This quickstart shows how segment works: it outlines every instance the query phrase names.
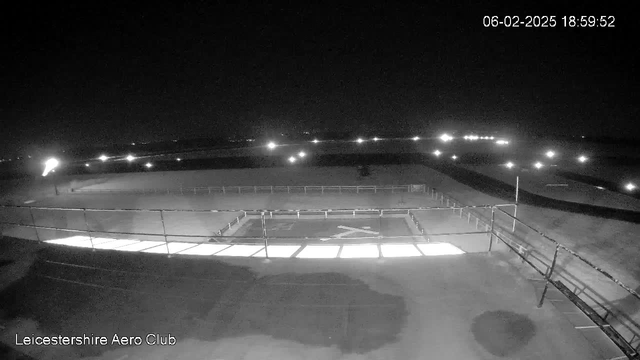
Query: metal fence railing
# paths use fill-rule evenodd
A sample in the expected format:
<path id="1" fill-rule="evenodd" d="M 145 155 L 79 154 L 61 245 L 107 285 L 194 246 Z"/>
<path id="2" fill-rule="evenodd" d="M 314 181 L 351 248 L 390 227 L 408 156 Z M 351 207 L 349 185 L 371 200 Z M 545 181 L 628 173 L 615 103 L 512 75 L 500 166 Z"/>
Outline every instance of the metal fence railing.
<path id="1" fill-rule="evenodd" d="M 541 276 L 546 283 L 538 306 L 543 304 L 549 285 L 553 286 L 582 311 L 600 330 L 604 332 L 629 359 L 640 359 L 640 324 L 622 309 L 613 309 L 615 303 L 602 293 L 609 292 L 612 285 L 627 293 L 626 303 L 632 303 L 629 309 L 640 308 L 640 294 L 586 258 L 502 209 L 516 204 L 505 204 L 492 207 L 490 215 L 481 213 L 481 209 L 459 207 L 459 216 L 463 219 L 463 211 L 467 211 L 467 222 L 475 218 L 476 228 L 490 228 L 489 235 L 502 242 L 525 263 Z M 426 191 L 432 198 L 442 204 L 454 208 L 464 204 L 450 195 L 439 192 L 434 188 L 430 188 Z M 577 260 L 581 266 L 574 265 L 571 267 L 560 265 L 558 259 L 563 252 L 569 260 L 564 262 L 571 264 L 571 259 Z M 523 238 L 526 232 L 536 235 L 541 242 L 537 243 Z M 587 280 L 600 276 L 600 283 L 592 284 Z M 496 221 L 496 214 L 507 218 L 508 222 L 504 221 L 500 222 Z M 549 244 L 547 251 L 542 249 L 542 241 Z M 585 274 L 585 269 L 590 270 L 594 274 Z M 577 274 L 572 272 L 573 269 L 580 269 Z"/>
<path id="2" fill-rule="evenodd" d="M 473 217 L 477 231 L 459 234 L 487 234 L 489 243 L 488 252 L 494 242 L 502 242 L 546 281 L 539 305 L 543 303 L 549 285 L 555 287 L 588 316 L 617 346 L 628 358 L 638 358 L 638 348 L 640 328 L 631 314 L 626 314 L 623 309 L 612 309 L 612 301 L 598 291 L 605 285 L 619 289 L 627 295 L 627 303 L 634 302 L 630 308 L 640 308 L 640 294 L 586 258 L 517 218 L 502 209 L 513 204 L 468 206 L 431 188 L 422 190 L 444 206 L 404 208 L 330 209 L 282 210 L 278 209 L 236 210 L 232 209 L 218 210 L 117 209 L 70 208 L 0 205 L 0 209 L 9 210 L 9 214 L 1 214 L 6 218 L 14 215 L 13 221 L 0 221 L 0 225 L 13 227 L 34 229 L 36 240 L 44 241 L 43 232 L 58 231 L 87 234 L 91 241 L 100 236 L 130 235 L 163 238 L 169 255 L 169 238 L 180 237 L 209 242 L 211 237 L 204 234 L 174 234 L 167 231 L 167 225 L 185 220 L 184 215 L 210 217 L 215 216 L 217 222 L 227 224 L 211 232 L 221 238 L 250 240 L 263 245 L 268 259 L 269 241 L 278 240 L 267 235 L 265 220 L 275 215 L 302 216 L 313 215 L 326 218 L 333 216 L 354 216 L 361 215 L 382 217 L 386 215 L 404 214 L 410 217 L 423 238 L 447 234 L 428 234 L 414 213 L 432 210 L 449 211 L 471 224 Z M 131 213 L 156 217 L 155 224 L 162 230 L 155 230 L 150 227 L 137 228 L 133 231 L 97 229 L 89 223 L 100 222 L 94 218 L 94 214 L 108 212 L 110 221 L 121 214 L 124 219 L 131 219 Z M 263 231 L 262 236 L 223 236 L 231 227 L 236 226 L 249 215 L 260 216 Z M 50 224 L 50 218 L 55 220 L 61 217 L 51 212 L 64 212 L 66 228 Z M 525 230 L 542 240 L 538 244 L 518 237 Z M 586 278 L 581 277 L 585 268 L 602 279 L 598 284 L 590 283 L 591 275 Z M 511 230 L 511 221 L 518 223 L 518 231 Z M 379 243 L 383 240 L 379 237 L 372 237 L 372 243 Z M 581 266 L 582 272 L 573 273 L 577 263 Z M 142 221 L 143 225 L 154 222 L 150 218 Z M 497 221 L 497 216 L 506 217 L 507 221 Z"/>
<path id="3" fill-rule="evenodd" d="M 299 194 L 350 194 L 393 193 L 425 192 L 427 187 L 423 184 L 411 184 L 409 185 L 369 185 L 347 186 L 221 186 L 174 188 L 151 188 L 129 189 L 109 189 L 87 188 L 72 188 L 70 192 L 78 194 L 177 194 L 183 195 L 226 194 L 274 194 L 278 193 Z"/>

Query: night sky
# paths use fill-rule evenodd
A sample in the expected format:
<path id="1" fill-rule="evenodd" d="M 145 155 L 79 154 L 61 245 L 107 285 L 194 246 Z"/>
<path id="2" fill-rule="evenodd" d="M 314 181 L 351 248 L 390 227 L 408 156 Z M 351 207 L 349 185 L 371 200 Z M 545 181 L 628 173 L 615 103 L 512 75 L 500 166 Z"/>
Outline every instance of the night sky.
<path id="1" fill-rule="evenodd" d="M 225 5 L 206 1 L 181 4 L 154 1 L 150 7 L 109 2 L 60 2 L 56 6 L 24 2 L 3 9 L 3 49 L 0 84 L 1 152 L 52 144 L 67 146 L 214 136 L 276 128 L 303 130 L 351 130 L 367 132 L 382 130 L 435 131 L 446 128 L 503 128 L 513 133 L 548 132 L 554 134 L 598 135 L 640 138 L 636 31 L 639 27 L 636 13 L 613 5 L 599 9 L 546 7 L 538 8 L 453 5 L 443 2 L 432 5 L 367 4 L 361 7 L 322 2 L 318 5 Z M 616 15 L 615 29 L 538 28 L 484 28 L 483 15 L 556 15 L 559 24 L 563 15 Z"/>

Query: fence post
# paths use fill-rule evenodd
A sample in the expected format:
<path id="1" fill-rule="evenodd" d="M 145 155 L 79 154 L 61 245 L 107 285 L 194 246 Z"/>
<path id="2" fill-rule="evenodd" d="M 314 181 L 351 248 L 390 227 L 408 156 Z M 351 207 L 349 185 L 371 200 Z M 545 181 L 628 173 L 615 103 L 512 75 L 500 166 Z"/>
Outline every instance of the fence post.
<path id="1" fill-rule="evenodd" d="M 223 194 L 226 194 L 226 190 L 224 186 L 222 186 L 222 190 Z"/>
<path id="2" fill-rule="evenodd" d="M 254 194 L 257 194 L 257 186 L 254 186 Z"/>
<path id="3" fill-rule="evenodd" d="M 287 192 L 290 193 L 290 186 L 287 186 Z"/>
<path id="4" fill-rule="evenodd" d="M 193 188 L 194 194 L 195 196 L 196 194 L 196 187 Z"/>
<path id="5" fill-rule="evenodd" d="M 492 207 L 491 224 L 490 240 L 489 249 L 488 251 L 491 252 L 492 248 L 493 239 L 494 229 L 495 208 L 496 207 Z"/>
<path id="6" fill-rule="evenodd" d="M 83 215 L 85 223 L 85 226 L 90 238 L 91 246 L 92 251 L 95 251 L 94 245 L 90 228 L 89 227 L 86 214 L 86 208 L 84 208 L 83 211 Z"/>
<path id="7" fill-rule="evenodd" d="M 266 213 L 262 212 L 261 213 L 262 234 L 263 237 L 265 252 L 266 259 L 269 259 L 268 250 L 267 232 L 266 223 L 265 214 Z"/>
<path id="8" fill-rule="evenodd" d="M 273 194 L 274 193 L 273 186 L 271 186 L 271 194 Z"/>
<path id="9" fill-rule="evenodd" d="M 170 257 L 171 257 L 169 250 L 167 237 L 165 223 L 163 214 L 163 210 L 160 210 L 161 221 L 163 229 L 163 234 L 167 251 L 167 256 Z"/>
<path id="10" fill-rule="evenodd" d="M 211 187 L 208 187 L 208 194 L 211 195 Z"/>
<path id="11" fill-rule="evenodd" d="M 327 219 L 327 211 L 325 211 L 324 214 L 325 215 L 324 218 Z"/>
<path id="12" fill-rule="evenodd" d="M 356 186 L 357 190 L 357 193 L 359 193 L 359 190 L 360 186 Z"/>
<path id="13" fill-rule="evenodd" d="M 537 307 L 540 308 L 542 307 L 546 293 L 548 289 L 548 286 L 550 279 L 555 267 L 559 246 L 557 243 L 556 246 L 552 263 L 550 268 L 545 277 L 546 279 L 545 286 L 539 303 Z"/>
<path id="14" fill-rule="evenodd" d="M 324 186 L 321 186 L 321 194 L 324 194 Z"/>
<path id="15" fill-rule="evenodd" d="M 29 211 L 35 231 L 37 241 L 41 242 L 40 238 L 34 216 L 32 212 L 32 208 L 30 207 L 29 206 Z"/>
<path id="16" fill-rule="evenodd" d="M 297 216 L 298 220 L 300 218 L 300 214 L 298 210 L 297 212 Z"/>

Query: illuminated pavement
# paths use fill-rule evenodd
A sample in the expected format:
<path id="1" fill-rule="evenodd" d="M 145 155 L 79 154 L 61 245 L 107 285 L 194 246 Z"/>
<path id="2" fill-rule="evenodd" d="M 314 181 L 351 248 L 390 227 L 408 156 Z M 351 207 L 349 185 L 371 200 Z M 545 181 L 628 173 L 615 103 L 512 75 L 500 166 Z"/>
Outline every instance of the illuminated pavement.
<path id="1" fill-rule="evenodd" d="M 49 244 L 85 248 L 93 248 L 101 250 L 111 250 L 127 252 L 138 252 L 171 255 L 213 256 L 226 257 L 252 257 L 265 258 L 267 251 L 270 258 L 297 258 L 301 259 L 338 258 L 383 258 L 416 257 L 465 254 L 462 250 L 448 243 L 398 243 L 364 244 L 302 244 L 268 245 L 265 252 L 265 245 L 251 244 L 228 244 L 210 243 L 141 241 L 133 239 L 91 238 L 87 236 L 75 236 L 45 241 Z"/>

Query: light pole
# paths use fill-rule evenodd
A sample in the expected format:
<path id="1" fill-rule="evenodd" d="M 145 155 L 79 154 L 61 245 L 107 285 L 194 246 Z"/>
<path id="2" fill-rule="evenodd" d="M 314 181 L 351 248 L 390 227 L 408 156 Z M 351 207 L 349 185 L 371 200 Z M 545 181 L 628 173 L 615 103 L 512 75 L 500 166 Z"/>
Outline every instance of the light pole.
<path id="1" fill-rule="evenodd" d="M 43 172 L 42 176 L 45 177 L 51 172 L 55 172 L 55 168 L 59 165 L 59 161 L 55 158 L 49 158 L 45 163 L 45 168 Z M 55 193 L 56 197 L 59 193 L 55 176 L 52 176 Z"/>
<path id="2" fill-rule="evenodd" d="M 517 215 L 518 197 L 519 191 L 519 176 L 516 176 L 516 180 L 515 197 L 514 214 L 514 218 L 513 223 L 512 232 L 515 232 L 515 228 Z"/>

